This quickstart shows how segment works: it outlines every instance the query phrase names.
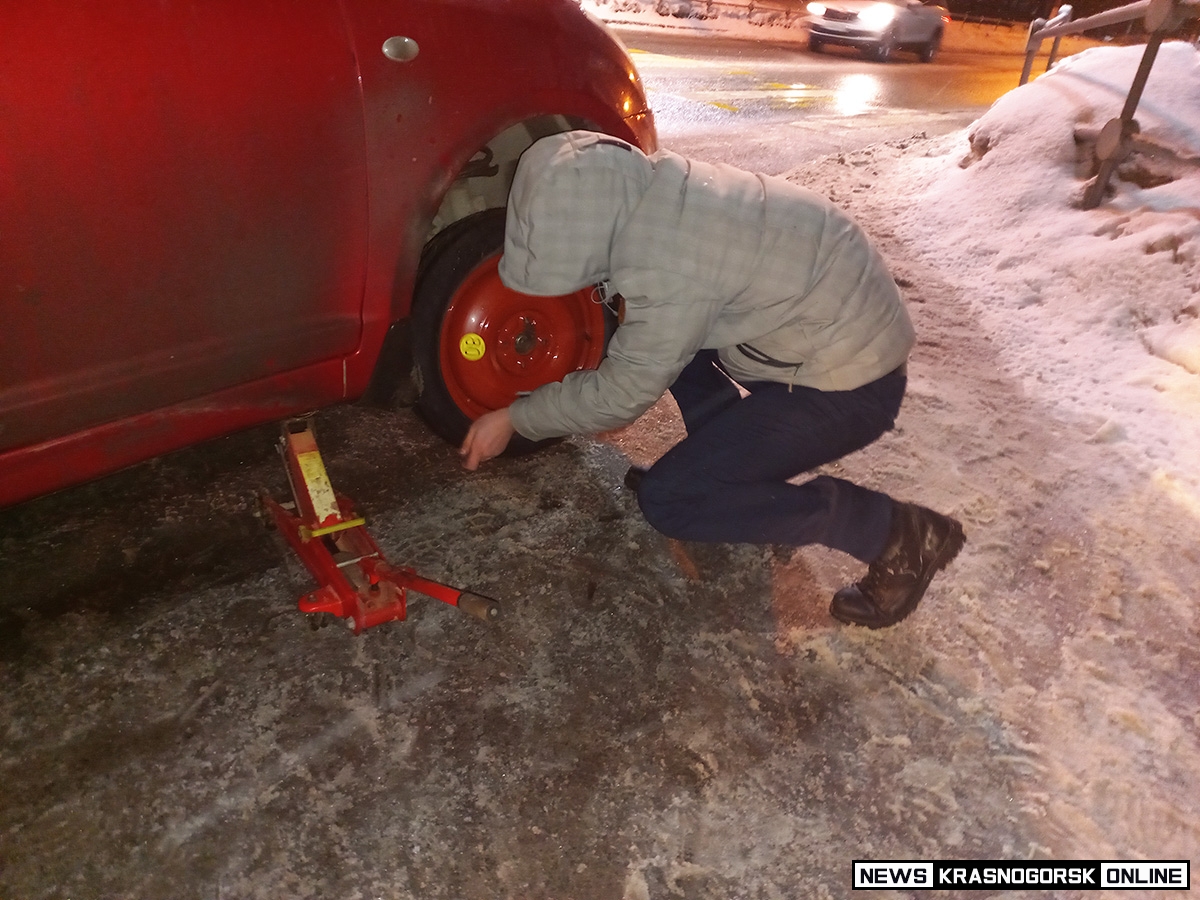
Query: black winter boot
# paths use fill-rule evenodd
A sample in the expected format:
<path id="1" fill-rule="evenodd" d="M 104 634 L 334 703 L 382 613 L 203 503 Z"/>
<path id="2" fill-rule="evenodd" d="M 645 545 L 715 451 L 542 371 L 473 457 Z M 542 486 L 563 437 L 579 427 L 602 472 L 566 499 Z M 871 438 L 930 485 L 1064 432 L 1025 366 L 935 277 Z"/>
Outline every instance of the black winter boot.
<path id="1" fill-rule="evenodd" d="M 883 552 L 869 567 L 867 574 L 858 582 L 836 592 L 829 611 L 837 621 L 876 629 L 894 625 L 908 616 L 916 607 L 934 575 L 957 556 L 966 541 L 962 527 L 958 521 L 917 505 L 897 502 L 894 506 L 889 535 Z"/>
<path id="2" fill-rule="evenodd" d="M 628 470 L 624 478 L 624 487 L 636 494 L 639 490 L 642 479 L 649 470 L 648 467 L 631 466 Z"/>

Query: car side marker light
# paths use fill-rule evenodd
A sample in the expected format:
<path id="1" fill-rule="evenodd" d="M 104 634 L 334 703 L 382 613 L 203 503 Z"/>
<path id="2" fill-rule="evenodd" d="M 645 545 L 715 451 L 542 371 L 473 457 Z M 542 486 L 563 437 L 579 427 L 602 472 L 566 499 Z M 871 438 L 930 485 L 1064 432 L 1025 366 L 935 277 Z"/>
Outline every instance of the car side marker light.
<path id="1" fill-rule="evenodd" d="M 381 52 L 389 59 L 398 62 L 409 62 L 416 58 L 419 53 L 419 47 L 416 41 L 406 36 L 393 36 L 384 41 Z"/>

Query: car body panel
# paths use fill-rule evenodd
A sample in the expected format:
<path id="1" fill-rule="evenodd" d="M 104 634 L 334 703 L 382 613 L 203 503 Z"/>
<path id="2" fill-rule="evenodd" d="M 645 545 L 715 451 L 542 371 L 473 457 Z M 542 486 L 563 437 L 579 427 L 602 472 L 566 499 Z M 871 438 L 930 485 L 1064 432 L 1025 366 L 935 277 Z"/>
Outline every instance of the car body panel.
<path id="1" fill-rule="evenodd" d="M 57 4 L 20 4 L 0 58 L 5 127 L 0 130 L 0 222 L 4 222 L 0 299 L 8 337 L 0 362 L 0 450 L 40 442 L 72 431 L 199 396 L 347 352 L 358 346 L 365 266 L 366 162 L 358 107 L 355 63 L 336 4 L 268 4 L 213 0 L 201 16 L 184 5 L 140 0 L 109 0 L 63 17 Z"/>
<path id="2" fill-rule="evenodd" d="M 7 48 L 0 65 L 0 317 L 0 505 L 14 503 L 207 438 L 364 394 L 389 329 L 408 314 L 416 267 L 439 205 L 481 147 L 503 130 L 548 116 L 610 132 L 654 150 L 653 120 L 628 54 L 570 0 L 497 4 L 481 0 L 207 0 L 203 5 L 165 0 L 121 0 L 44 4 L 29 0 L 0 9 Z M 401 63 L 383 54 L 383 41 L 407 35 L 420 52 Z"/>

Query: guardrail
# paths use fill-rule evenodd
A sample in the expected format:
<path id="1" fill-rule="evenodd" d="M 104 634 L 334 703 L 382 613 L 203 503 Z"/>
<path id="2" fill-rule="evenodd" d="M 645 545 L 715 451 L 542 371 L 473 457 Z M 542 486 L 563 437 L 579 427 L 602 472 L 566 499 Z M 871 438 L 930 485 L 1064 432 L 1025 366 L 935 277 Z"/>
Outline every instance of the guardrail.
<path id="1" fill-rule="evenodd" d="M 1120 115 L 1106 123 L 1095 136 L 1095 153 L 1100 162 L 1099 172 L 1084 193 L 1081 205 L 1083 209 L 1093 209 L 1103 201 L 1108 183 L 1119 164 L 1132 152 L 1134 139 L 1139 129 L 1134 116 L 1159 48 L 1167 33 L 1177 28 L 1188 19 L 1200 17 L 1200 0 L 1139 0 L 1130 4 L 1089 17 L 1072 21 L 1072 8 L 1064 5 L 1053 19 L 1036 19 L 1030 24 L 1024 65 L 1020 85 L 1028 82 L 1033 60 L 1046 38 L 1055 39 L 1047 63 L 1047 71 L 1054 64 L 1061 36 L 1081 33 L 1114 24 L 1142 19 L 1148 38 L 1145 51 Z"/>
<path id="2" fill-rule="evenodd" d="M 1027 27 L 1029 21 L 1039 16 L 1048 16 L 1057 4 L 1054 0 L 938 0 L 942 5 L 948 8 L 953 20 L 970 23 L 1005 25 L 1014 25 L 1019 23 L 1020 27 Z"/>

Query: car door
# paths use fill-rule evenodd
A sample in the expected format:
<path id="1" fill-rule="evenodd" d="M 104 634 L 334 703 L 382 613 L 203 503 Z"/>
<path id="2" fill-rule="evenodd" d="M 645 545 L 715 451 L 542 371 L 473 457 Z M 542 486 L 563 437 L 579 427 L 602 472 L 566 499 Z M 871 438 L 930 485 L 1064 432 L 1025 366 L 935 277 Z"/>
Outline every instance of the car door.
<path id="1" fill-rule="evenodd" d="M 937 29 L 941 21 L 941 15 L 940 8 L 933 3 L 910 0 L 910 6 L 908 13 L 912 23 L 912 37 L 909 39 L 915 42 L 927 42 Z"/>
<path id="2" fill-rule="evenodd" d="M 366 163 L 356 65 L 337 0 L 106 0 L 102 3 L 12 0 L 0 9 L 0 298 L 0 449 L 36 444 L 88 427 L 208 395 L 355 350 L 359 340 L 366 237 Z"/>
<path id="3" fill-rule="evenodd" d="M 904 44 L 919 40 L 922 34 L 923 26 L 921 19 L 921 5 L 920 0 L 898 0 L 897 4 L 898 8 L 893 27 L 897 41 Z"/>

